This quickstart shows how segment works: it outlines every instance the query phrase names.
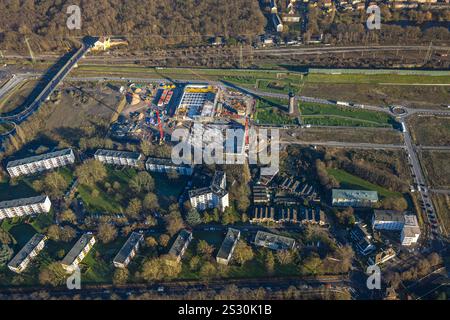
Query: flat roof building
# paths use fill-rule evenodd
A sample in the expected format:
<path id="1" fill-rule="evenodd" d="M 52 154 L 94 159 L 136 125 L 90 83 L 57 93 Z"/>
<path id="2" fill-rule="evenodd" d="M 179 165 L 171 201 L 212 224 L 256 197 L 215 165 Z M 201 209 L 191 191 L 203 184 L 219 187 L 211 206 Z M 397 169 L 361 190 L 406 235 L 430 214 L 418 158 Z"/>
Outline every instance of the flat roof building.
<path id="1" fill-rule="evenodd" d="M 265 247 L 274 250 L 284 250 L 293 249 L 295 246 L 295 240 L 291 238 L 262 231 L 258 231 L 255 237 L 255 242 L 254 240 L 255 245 Z"/>
<path id="2" fill-rule="evenodd" d="M 229 205 L 229 200 L 228 193 L 225 188 L 226 188 L 226 174 L 221 171 L 216 171 L 212 179 L 209 187 L 197 188 L 199 189 L 193 189 L 188 192 L 191 205 L 198 210 L 205 210 L 207 209 L 218 208 L 223 212 Z"/>
<path id="3" fill-rule="evenodd" d="M 341 206 L 364 207 L 369 207 L 378 202 L 378 194 L 376 191 L 360 190 L 335 189 L 334 189 L 332 189 L 332 206 L 338 206 L 343 207 Z"/>
<path id="4" fill-rule="evenodd" d="M 144 238 L 142 233 L 132 232 L 132 233 L 115 257 L 113 261 L 114 266 L 118 268 L 126 268 L 130 262 L 132 258 L 136 255 L 140 245 Z"/>
<path id="5" fill-rule="evenodd" d="M 375 248 L 371 241 L 372 237 L 367 230 L 365 224 L 357 223 L 353 228 L 350 233 L 351 237 L 354 241 L 356 247 L 361 254 L 366 255 L 372 252 Z"/>
<path id="6" fill-rule="evenodd" d="M 8 162 L 6 168 L 11 177 L 15 177 L 32 174 L 72 164 L 75 162 L 75 156 L 72 149 L 66 149 L 58 151 L 52 152 L 34 156 Z"/>
<path id="7" fill-rule="evenodd" d="M 179 164 L 174 164 L 171 159 L 167 158 L 148 158 L 146 162 L 146 169 L 151 172 L 156 172 L 167 173 L 172 171 L 176 171 L 179 175 L 189 175 L 189 176 L 193 174 L 194 169 L 193 165 Z"/>
<path id="8" fill-rule="evenodd" d="M 73 272 L 78 266 L 89 252 L 92 248 L 96 241 L 94 235 L 91 233 L 84 233 L 79 239 L 68 253 L 61 262 L 62 267 L 68 272 Z"/>
<path id="9" fill-rule="evenodd" d="M 118 151 L 112 150 L 98 149 L 94 156 L 95 159 L 103 163 L 114 165 L 126 166 L 137 167 L 140 165 L 143 158 L 142 154 L 138 152 Z"/>
<path id="10" fill-rule="evenodd" d="M 236 229 L 230 228 L 228 228 L 228 230 L 224 240 L 223 241 L 216 257 L 216 261 L 219 263 L 227 265 L 231 259 L 233 253 L 236 245 L 240 237 L 240 231 Z"/>
<path id="11" fill-rule="evenodd" d="M 13 272 L 20 273 L 25 270 L 32 259 L 37 256 L 40 251 L 45 247 L 45 242 L 47 238 L 45 235 L 39 234 L 35 234 L 17 254 L 8 264 L 8 268 Z"/>
<path id="12" fill-rule="evenodd" d="M 169 251 L 169 255 L 175 258 L 178 263 L 180 261 L 193 237 L 191 232 L 184 229 L 182 230 L 181 230 L 172 246 Z"/>
<path id="13" fill-rule="evenodd" d="M 379 230 L 400 230 L 403 228 L 405 221 L 405 213 L 393 210 L 375 210 L 372 219 L 372 228 Z"/>
<path id="14" fill-rule="evenodd" d="M 51 202 L 48 196 L 44 195 L 34 197 L 9 200 L 0 202 L 0 220 L 7 218 L 22 217 L 22 216 L 31 215 L 50 212 L 51 206 Z"/>

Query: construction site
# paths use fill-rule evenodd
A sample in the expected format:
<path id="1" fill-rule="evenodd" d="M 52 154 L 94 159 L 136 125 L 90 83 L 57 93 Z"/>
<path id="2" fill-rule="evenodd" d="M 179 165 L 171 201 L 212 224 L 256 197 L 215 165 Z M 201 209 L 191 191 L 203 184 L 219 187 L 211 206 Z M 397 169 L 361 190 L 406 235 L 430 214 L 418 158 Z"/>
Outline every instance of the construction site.
<path id="1" fill-rule="evenodd" d="M 125 86 L 121 86 L 119 90 L 124 97 L 126 102 L 124 107 L 119 109 L 120 113 L 117 120 L 111 125 L 110 132 L 111 137 L 120 140 L 137 140 L 148 139 L 156 142 L 163 143 L 174 129 L 183 127 L 190 130 L 194 123 L 227 125 L 234 126 L 247 126 L 254 110 L 255 100 L 250 96 L 223 86 L 217 86 L 202 83 L 198 84 L 188 83 L 177 84 L 169 82 L 149 83 L 143 84 L 129 83 Z"/>

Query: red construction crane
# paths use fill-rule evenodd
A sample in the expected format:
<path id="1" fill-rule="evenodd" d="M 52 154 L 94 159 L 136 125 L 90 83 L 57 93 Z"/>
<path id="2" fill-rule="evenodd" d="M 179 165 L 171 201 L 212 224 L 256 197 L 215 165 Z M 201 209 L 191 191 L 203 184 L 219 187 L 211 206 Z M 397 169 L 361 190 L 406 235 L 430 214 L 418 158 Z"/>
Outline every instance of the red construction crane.
<path id="1" fill-rule="evenodd" d="M 160 136 L 160 145 L 163 144 L 164 140 L 164 134 L 162 124 L 160 117 L 159 112 L 157 109 L 156 112 L 158 123 L 159 130 Z"/>

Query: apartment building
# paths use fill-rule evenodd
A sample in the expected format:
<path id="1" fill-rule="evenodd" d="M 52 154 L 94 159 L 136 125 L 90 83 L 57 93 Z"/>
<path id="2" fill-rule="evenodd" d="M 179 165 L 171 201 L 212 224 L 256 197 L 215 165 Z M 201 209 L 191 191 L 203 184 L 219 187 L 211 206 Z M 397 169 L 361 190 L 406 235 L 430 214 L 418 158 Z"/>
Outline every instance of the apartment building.
<path id="1" fill-rule="evenodd" d="M 169 255 L 175 258 L 177 262 L 179 262 L 184 254 L 187 248 L 192 240 L 192 234 L 191 232 L 184 229 L 182 230 L 181 230 L 172 246 L 169 251 Z"/>
<path id="2" fill-rule="evenodd" d="M 254 241 L 255 245 L 265 247 L 274 250 L 287 250 L 295 248 L 295 240 L 291 238 L 262 231 L 258 231 L 255 237 Z"/>
<path id="3" fill-rule="evenodd" d="M 213 208 L 218 208 L 223 212 L 229 205 L 229 201 L 228 192 L 225 190 L 226 186 L 226 174 L 221 171 L 216 171 L 213 178 L 210 186 L 197 189 L 193 189 L 189 191 L 189 197 L 192 207 L 200 211 Z"/>
<path id="4" fill-rule="evenodd" d="M 39 234 L 35 234 L 17 254 L 8 264 L 8 268 L 12 271 L 16 273 L 20 273 L 25 270 L 32 259 L 38 255 L 41 250 L 45 247 L 45 242 L 47 238 L 45 235 Z"/>
<path id="5" fill-rule="evenodd" d="M 99 161 L 106 164 L 125 166 L 137 167 L 141 164 L 143 159 L 143 155 L 138 152 L 118 151 L 112 150 L 98 149 L 94 155 L 94 158 Z"/>
<path id="6" fill-rule="evenodd" d="M 224 240 L 223 241 L 216 257 L 216 261 L 221 264 L 228 265 L 229 261 L 230 261 L 236 245 L 240 237 L 240 231 L 236 229 L 230 228 L 228 228 L 228 230 Z"/>
<path id="7" fill-rule="evenodd" d="M 91 233 L 84 233 L 69 252 L 64 258 L 61 262 L 62 267 L 68 272 L 71 273 L 75 271 L 75 270 L 92 248 L 96 241 L 95 236 Z"/>
<path id="8" fill-rule="evenodd" d="M 130 262 L 132 258 L 136 255 L 141 243 L 142 243 L 144 238 L 142 233 L 133 232 L 122 247 L 116 256 L 113 261 L 114 266 L 118 268 L 126 268 Z"/>
<path id="9" fill-rule="evenodd" d="M 51 201 L 47 195 L 40 196 L 10 200 L 0 202 L 0 220 L 7 218 L 11 218 L 50 212 L 51 206 Z"/>
<path id="10" fill-rule="evenodd" d="M 378 194 L 376 191 L 358 190 L 333 189 L 332 189 L 332 205 L 339 207 L 345 207 L 349 206 L 354 207 L 370 207 L 378 202 Z"/>
<path id="11" fill-rule="evenodd" d="M 405 220 L 404 213 L 398 211 L 390 210 L 375 210 L 372 219 L 372 228 L 376 230 L 400 230 L 403 228 Z"/>
<path id="12" fill-rule="evenodd" d="M 178 165 L 173 163 L 171 159 L 155 158 L 149 158 L 146 162 L 146 170 L 153 172 L 167 173 L 173 171 L 174 171 L 181 175 L 187 175 L 189 176 L 193 174 L 194 168 L 192 165 L 188 165 L 182 164 Z"/>
<path id="13" fill-rule="evenodd" d="M 66 149 L 58 151 L 30 157 L 13 161 L 8 162 L 6 168 L 11 177 L 15 177 L 32 174 L 72 164 L 75 162 L 75 156 L 72 149 Z"/>
<path id="14" fill-rule="evenodd" d="M 326 221 L 324 212 L 318 206 L 314 208 L 301 206 L 288 207 L 258 206 L 253 207 L 253 214 L 249 221 L 252 223 L 263 223 L 267 222 L 282 223 L 293 223 L 312 224 L 325 225 Z"/>
<path id="15" fill-rule="evenodd" d="M 367 225 L 359 223 L 357 223 L 353 228 L 350 233 L 350 235 L 355 245 L 359 252 L 363 255 L 367 255 L 375 250 L 375 247 L 372 242 L 372 237 L 366 229 Z"/>

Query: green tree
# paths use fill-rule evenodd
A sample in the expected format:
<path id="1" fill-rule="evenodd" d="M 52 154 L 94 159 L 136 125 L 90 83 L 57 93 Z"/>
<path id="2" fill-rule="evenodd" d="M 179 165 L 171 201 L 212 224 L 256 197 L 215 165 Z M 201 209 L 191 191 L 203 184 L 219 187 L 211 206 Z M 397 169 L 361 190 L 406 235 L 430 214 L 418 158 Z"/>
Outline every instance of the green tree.
<path id="1" fill-rule="evenodd" d="M 129 186 L 134 192 L 139 193 L 146 191 L 144 192 L 149 192 L 154 190 L 155 185 L 153 177 L 147 172 L 145 171 L 141 171 L 135 176 L 131 179 L 129 183 Z"/>
<path id="2" fill-rule="evenodd" d="M 142 202 L 138 198 L 134 198 L 132 199 L 131 199 L 127 207 L 125 215 L 126 214 L 129 218 L 134 219 L 138 219 L 142 210 Z"/>
<path id="3" fill-rule="evenodd" d="M 217 269 L 214 264 L 209 261 L 204 262 L 200 268 L 200 276 L 205 279 L 205 278 L 207 279 L 215 277 L 217 273 Z"/>
<path id="4" fill-rule="evenodd" d="M 68 210 L 64 210 L 59 216 L 59 219 L 63 222 L 75 223 L 77 219 L 75 213 L 70 209 L 66 209 Z"/>
<path id="5" fill-rule="evenodd" d="M 275 259 L 273 253 L 270 251 L 269 250 L 266 254 L 265 259 L 265 266 L 267 271 L 269 275 L 272 275 L 274 273 L 275 267 Z"/>
<path id="6" fill-rule="evenodd" d="M 166 229 L 168 233 L 172 236 L 176 234 L 177 232 L 183 228 L 184 228 L 184 222 L 182 218 L 180 213 L 177 211 L 173 211 L 163 218 L 166 224 Z"/>
<path id="7" fill-rule="evenodd" d="M 195 226 L 202 223 L 202 220 L 200 215 L 198 211 L 194 208 L 190 209 L 192 210 L 189 210 L 186 216 L 186 222 L 191 226 Z"/>
<path id="8" fill-rule="evenodd" d="M 117 228 L 113 225 L 109 223 L 101 223 L 98 228 L 98 232 L 97 236 L 99 240 L 103 243 L 108 243 L 116 239 L 118 234 Z"/>
<path id="9" fill-rule="evenodd" d="M 11 258 L 13 254 L 13 250 L 7 245 L 6 244 L 2 244 L 0 247 L 0 266 L 3 266 L 7 264 Z"/>
<path id="10" fill-rule="evenodd" d="M 277 250 L 276 256 L 279 263 L 279 264 L 283 265 L 287 265 L 293 262 L 294 255 L 292 251 L 288 250 L 279 250 L 278 252 Z"/>
<path id="11" fill-rule="evenodd" d="M 47 174 L 44 179 L 43 186 L 45 190 L 46 194 L 47 194 L 52 197 L 57 198 L 63 195 L 65 190 L 68 188 L 68 184 L 64 178 L 61 174 L 55 171 Z"/>
<path id="12" fill-rule="evenodd" d="M 39 274 L 39 281 L 41 285 L 50 285 L 55 287 L 63 284 L 66 278 L 66 274 L 64 270 L 59 262 L 53 262 L 41 270 Z"/>
<path id="13" fill-rule="evenodd" d="M 75 174 L 78 178 L 80 184 L 86 185 L 92 187 L 94 187 L 97 182 L 104 180 L 107 176 L 107 171 L 104 165 L 100 162 L 94 159 L 88 159 L 84 163 L 75 169 Z"/>
<path id="14" fill-rule="evenodd" d="M 150 211 L 154 211 L 159 209 L 160 207 L 159 203 L 158 202 L 158 198 L 156 194 L 149 192 L 151 193 L 146 194 L 143 201 L 143 208 Z"/>
<path id="15" fill-rule="evenodd" d="M 198 244 L 197 245 L 197 253 L 207 258 L 210 258 L 212 255 L 214 251 L 214 246 L 210 245 L 204 240 L 199 240 Z"/>
<path id="16" fill-rule="evenodd" d="M 113 278 L 113 284 L 118 285 L 122 285 L 127 283 L 129 276 L 129 272 L 127 268 L 117 268 L 114 273 Z"/>
<path id="17" fill-rule="evenodd" d="M 148 281 L 161 280 L 169 280 L 174 278 L 180 274 L 181 270 L 181 264 L 173 261 L 165 257 L 159 257 L 157 258 L 150 259 L 143 263 L 142 267 L 141 276 L 144 280 Z"/>
<path id="18" fill-rule="evenodd" d="M 237 263 L 241 265 L 248 261 L 252 260 L 254 258 L 254 254 L 252 249 L 247 243 L 242 240 L 239 240 L 235 248 L 233 255 L 234 259 Z"/>
<path id="19" fill-rule="evenodd" d="M 11 237 L 8 232 L 2 229 L 0 229 L 0 243 L 3 244 L 7 245 L 11 243 Z"/>

